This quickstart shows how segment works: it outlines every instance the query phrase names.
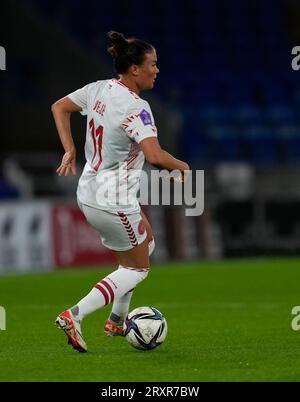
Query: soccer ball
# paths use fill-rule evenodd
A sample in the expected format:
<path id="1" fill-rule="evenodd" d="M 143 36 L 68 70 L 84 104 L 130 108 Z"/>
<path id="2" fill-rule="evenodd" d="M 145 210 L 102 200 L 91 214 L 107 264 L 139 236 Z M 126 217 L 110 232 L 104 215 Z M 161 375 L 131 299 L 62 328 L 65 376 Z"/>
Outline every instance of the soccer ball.
<path id="1" fill-rule="evenodd" d="M 166 337 L 167 333 L 167 324 L 166 320 L 160 311 L 153 307 L 139 307 L 129 313 L 124 322 L 124 333 L 126 338 L 130 345 L 137 349 L 146 350 L 153 349 L 162 344 Z"/>

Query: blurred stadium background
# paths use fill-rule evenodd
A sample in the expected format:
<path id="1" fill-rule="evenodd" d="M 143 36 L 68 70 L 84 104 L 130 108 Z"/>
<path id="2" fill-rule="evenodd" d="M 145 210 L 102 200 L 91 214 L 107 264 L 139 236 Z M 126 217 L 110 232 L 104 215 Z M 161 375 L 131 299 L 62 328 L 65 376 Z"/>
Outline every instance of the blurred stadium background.
<path id="1" fill-rule="evenodd" d="M 183 3 L 169 0 L 156 0 L 146 3 L 134 0 L 107 2 L 97 1 L 65 0 L 60 2 L 31 0 L 24 2 L 9 0 L 1 4 L 0 45 L 5 47 L 7 54 L 7 70 L 0 73 L 1 146 L 0 185 L 0 273 L 11 272 L 44 271 L 57 267 L 112 263 L 112 257 L 99 243 L 97 236 L 86 224 L 76 206 L 75 191 L 78 178 L 57 178 L 55 171 L 63 152 L 54 125 L 50 109 L 53 102 L 89 82 L 113 77 L 111 57 L 106 51 L 106 32 L 112 29 L 146 40 L 157 48 L 160 73 L 153 91 L 143 94 L 152 106 L 163 147 L 189 163 L 193 169 L 205 169 L 205 213 L 199 217 L 185 217 L 182 208 L 153 206 L 145 208 L 155 232 L 157 246 L 154 259 L 157 263 L 175 260 L 220 259 L 231 256 L 297 255 L 300 249 L 300 73 L 292 69 L 292 48 L 300 43 L 300 3 L 292 0 L 209 0 L 187 0 Z M 72 119 L 73 132 L 78 152 L 78 171 L 83 167 L 83 149 L 85 137 L 85 119 L 74 115 Z"/>

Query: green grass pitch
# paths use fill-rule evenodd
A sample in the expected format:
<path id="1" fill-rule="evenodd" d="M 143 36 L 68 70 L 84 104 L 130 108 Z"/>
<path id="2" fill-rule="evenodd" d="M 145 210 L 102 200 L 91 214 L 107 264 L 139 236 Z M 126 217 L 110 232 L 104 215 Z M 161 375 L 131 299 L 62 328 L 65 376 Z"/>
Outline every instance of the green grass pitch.
<path id="1" fill-rule="evenodd" d="M 138 351 L 131 347 L 123 337 L 107 338 L 103 332 L 103 325 L 110 311 L 109 306 L 88 316 L 82 324 L 83 333 L 89 349 L 88 353 L 80 354 L 67 345 L 65 334 L 56 328 L 54 321 L 58 313 L 71 306 L 90 291 L 91 287 L 113 269 L 62 270 L 50 273 L 0 277 L 0 304 L 6 308 L 6 331 L 0 331 L 0 381 L 147 381 L 300 381 L 300 332 L 291 330 L 292 308 L 300 304 L 300 259 L 279 259 L 229 260 L 221 262 L 177 263 L 153 267 L 147 279 L 138 286 L 132 300 L 131 309 L 145 305 L 152 305 L 163 312 L 168 322 L 169 331 L 164 344 L 152 351 Z"/>

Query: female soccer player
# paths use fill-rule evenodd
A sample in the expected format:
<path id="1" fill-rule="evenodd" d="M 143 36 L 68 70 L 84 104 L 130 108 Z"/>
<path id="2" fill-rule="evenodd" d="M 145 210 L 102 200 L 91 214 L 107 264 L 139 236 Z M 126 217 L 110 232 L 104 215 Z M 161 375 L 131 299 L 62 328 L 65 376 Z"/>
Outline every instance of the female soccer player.
<path id="1" fill-rule="evenodd" d="M 157 131 L 149 104 L 139 96 L 141 91 L 152 89 L 159 72 L 155 47 L 137 38 L 125 38 L 123 34 L 111 30 L 108 34 L 111 46 L 107 49 L 113 58 L 115 70 L 118 74 L 118 79 L 101 80 L 91 83 L 59 100 L 51 106 L 56 125 L 65 153 L 57 170 L 58 176 L 76 174 L 76 151 L 72 136 L 70 122 L 70 113 L 77 112 L 87 116 L 87 125 L 85 151 L 86 163 L 78 184 L 77 193 L 78 204 L 88 221 L 100 234 L 103 244 L 115 254 L 119 264 L 118 268 L 95 285 L 88 295 L 81 300 L 73 307 L 59 314 L 55 323 L 65 331 L 69 343 L 80 352 L 87 352 L 87 346 L 82 336 L 80 324 L 84 317 L 109 303 L 113 303 L 111 314 L 105 325 L 104 331 L 110 336 L 123 334 L 122 325 L 128 311 L 133 290 L 137 284 L 147 277 L 150 265 L 149 256 L 155 247 L 150 225 L 142 211 L 137 199 L 137 193 L 139 186 L 139 177 L 145 158 L 151 164 L 171 171 L 176 169 L 182 172 L 189 170 L 189 165 L 175 158 L 161 148 L 157 136 Z"/>

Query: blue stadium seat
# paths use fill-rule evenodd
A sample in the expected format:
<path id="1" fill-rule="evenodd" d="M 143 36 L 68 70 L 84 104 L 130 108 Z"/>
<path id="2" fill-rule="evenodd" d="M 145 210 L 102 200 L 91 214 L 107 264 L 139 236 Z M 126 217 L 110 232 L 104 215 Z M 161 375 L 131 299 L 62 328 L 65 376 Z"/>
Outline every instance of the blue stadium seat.
<path id="1" fill-rule="evenodd" d="M 197 113 L 199 121 L 203 124 L 209 126 L 214 125 L 212 124 L 223 125 L 228 125 L 233 123 L 234 119 L 234 110 L 227 107 L 207 106 L 209 107 L 199 107 L 197 108 L 195 113 Z"/>
<path id="2" fill-rule="evenodd" d="M 295 123 L 296 119 L 296 115 L 293 109 L 288 105 L 277 106 L 273 105 L 275 106 L 271 106 L 265 110 L 264 114 L 267 121 L 274 126 L 283 125 L 291 125 Z"/>
<path id="3" fill-rule="evenodd" d="M 256 107 L 253 105 L 238 105 L 235 109 L 235 120 L 236 124 L 243 128 L 248 126 L 255 125 L 261 125 L 265 123 L 265 118 L 260 108 Z"/>
<path id="4" fill-rule="evenodd" d="M 278 127 L 275 131 L 278 142 L 280 146 L 280 158 L 283 163 L 289 165 L 300 164 L 300 125 L 283 125 Z"/>
<path id="5" fill-rule="evenodd" d="M 223 161 L 229 161 L 231 162 L 240 160 L 241 156 L 240 147 L 240 136 L 238 128 L 233 125 L 213 125 L 208 129 L 209 138 L 211 145 L 211 149 L 212 155 L 214 162 Z"/>
<path id="6" fill-rule="evenodd" d="M 248 127 L 243 130 L 242 135 L 242 144 L 243 148 L 244 160 L 261 167 L 270 166 L 274 165 L 279 162 L 278 155 L 278 146 L 275 133 L 268 126 L 264 125 L 254 125 Z"/>

